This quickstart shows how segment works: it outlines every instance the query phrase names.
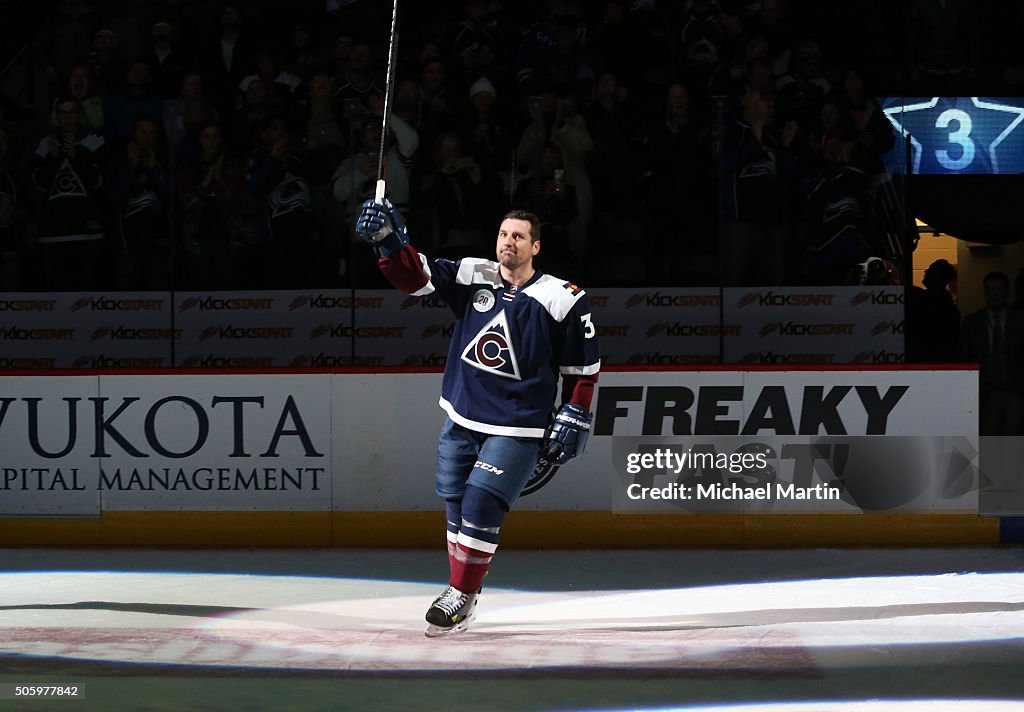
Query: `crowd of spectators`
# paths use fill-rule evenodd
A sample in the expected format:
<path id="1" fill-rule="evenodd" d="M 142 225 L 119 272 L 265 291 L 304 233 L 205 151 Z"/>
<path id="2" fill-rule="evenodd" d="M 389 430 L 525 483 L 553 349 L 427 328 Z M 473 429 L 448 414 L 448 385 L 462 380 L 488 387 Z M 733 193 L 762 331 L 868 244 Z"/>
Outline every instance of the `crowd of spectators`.
<path id="1" fill-rule="evenodd" d="M 1015 79 L 992 68 L 1017 66 L 1011 28 L 1023 25 L 1019 3 L 917 0 L 895 6 L 882 0 L 545 0 L 467 0 L 435 3 L 403 2 L 384 155 L 389 197 L 406 215 L 417 246 L 436 256 L 490 255 L 499 216 L 512 207 L 531 209 L 543 218 L 542 268 L 590 284 L 842 284 L 867 257 L 887 256 L 904 217 L 881 158 L 897 141 L 875 98 L 883 91 L 903 96 Z M 353 237 L 353 218 L 377 181 L 392 3 L 378 0 L 271 0 L 234 4 L 193 0 L 61 1 L 34 32 L 33 60 L 48 89 L 45 115 L 16 120 L 37 130 L 31 140 L 0 125 L 0 290 L 219 289 L 379 286 L 370 252 Z M 7 99 L 4 122 L 16 115 Z"/>

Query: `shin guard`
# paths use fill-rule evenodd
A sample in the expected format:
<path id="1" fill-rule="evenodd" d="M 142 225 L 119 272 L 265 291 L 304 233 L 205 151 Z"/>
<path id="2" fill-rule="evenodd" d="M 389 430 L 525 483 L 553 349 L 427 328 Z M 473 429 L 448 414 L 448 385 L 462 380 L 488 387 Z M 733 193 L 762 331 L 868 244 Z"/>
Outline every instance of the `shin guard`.
<path id="1" fill-rule="evenodd" d="M 507 505 L 499 498 L 487 491 L 470 485 L 466 489 L 461 505 L 461 520 L 454 548 L 450 585 L 464 592 L 475 592 L 480 588 L 494 553 L 498 546 L 501 525 L 507 512 Z"/>

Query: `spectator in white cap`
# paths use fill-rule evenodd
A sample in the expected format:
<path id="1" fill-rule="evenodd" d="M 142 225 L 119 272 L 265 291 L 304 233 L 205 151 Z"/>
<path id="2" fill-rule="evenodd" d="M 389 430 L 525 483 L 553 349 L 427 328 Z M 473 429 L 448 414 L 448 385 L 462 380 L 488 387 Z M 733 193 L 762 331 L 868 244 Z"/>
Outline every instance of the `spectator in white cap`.
<path id="1" fill-rule="evenodd" d="M 473 157 L 486 174 L 497 173 L 502 179 L 507 194 L 510 179 L 511 161 L 514 144 L 511 127 L 506 123 L 498 102 L 497 92 L 489 77 L 479 77 L 468 89 L 468 101 L 461 109 L 458 124 L 458 131 L 467 153 Z"/>
<path id="2" fill-rule="evenodd" d="M 496 91 L 491 81 L 486 77 L 482 77 L 473 83 L 469 90 L 469 97 L 472 101 L 476 95 L 481 93 L 490 95 L 492 100 L 496 99 Z"/>

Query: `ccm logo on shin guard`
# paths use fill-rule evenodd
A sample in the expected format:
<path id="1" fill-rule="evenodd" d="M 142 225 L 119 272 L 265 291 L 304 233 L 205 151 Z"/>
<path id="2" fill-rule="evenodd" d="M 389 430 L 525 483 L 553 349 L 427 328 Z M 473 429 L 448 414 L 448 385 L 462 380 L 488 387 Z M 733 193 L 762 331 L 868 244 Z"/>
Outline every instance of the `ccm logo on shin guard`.
<path id="1" fill-rule="evenodd" d="M 496 467 L 485 462 L 479 460 L 475 462 L 474 467 L 482 470 L 486 472 L 490 472 L 496 475 L 501 475 L 505 471 Z"/>

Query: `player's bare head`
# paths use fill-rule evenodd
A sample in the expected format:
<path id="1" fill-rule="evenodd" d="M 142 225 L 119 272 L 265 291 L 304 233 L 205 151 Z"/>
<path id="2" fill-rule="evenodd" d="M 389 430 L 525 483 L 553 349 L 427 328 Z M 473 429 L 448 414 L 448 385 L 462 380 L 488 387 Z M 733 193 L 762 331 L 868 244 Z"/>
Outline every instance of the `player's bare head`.
<path id="1" fill-rule="evenodd" d="M 539 219 L 531 213 L 524 211 L 512 211 L 505 216 L 499 228 L 496 243 L 496 255 L 503 269 L 513 272 L 531 268 L 533 257 L 540 251 L 540 243 L 534 230 L 539 231 Z"/>
<path id="2" fill-rule="evenodd" d="M 526 210 L 516 209 L 507 213 L 503 218 L 503 222 L 510 219 L 521 220 L 528 222 L 530 226 L 530 237 L 532 243 L 540 240 L 541 232 L 541 227 L 540 218 L 535 214 Z"/>

